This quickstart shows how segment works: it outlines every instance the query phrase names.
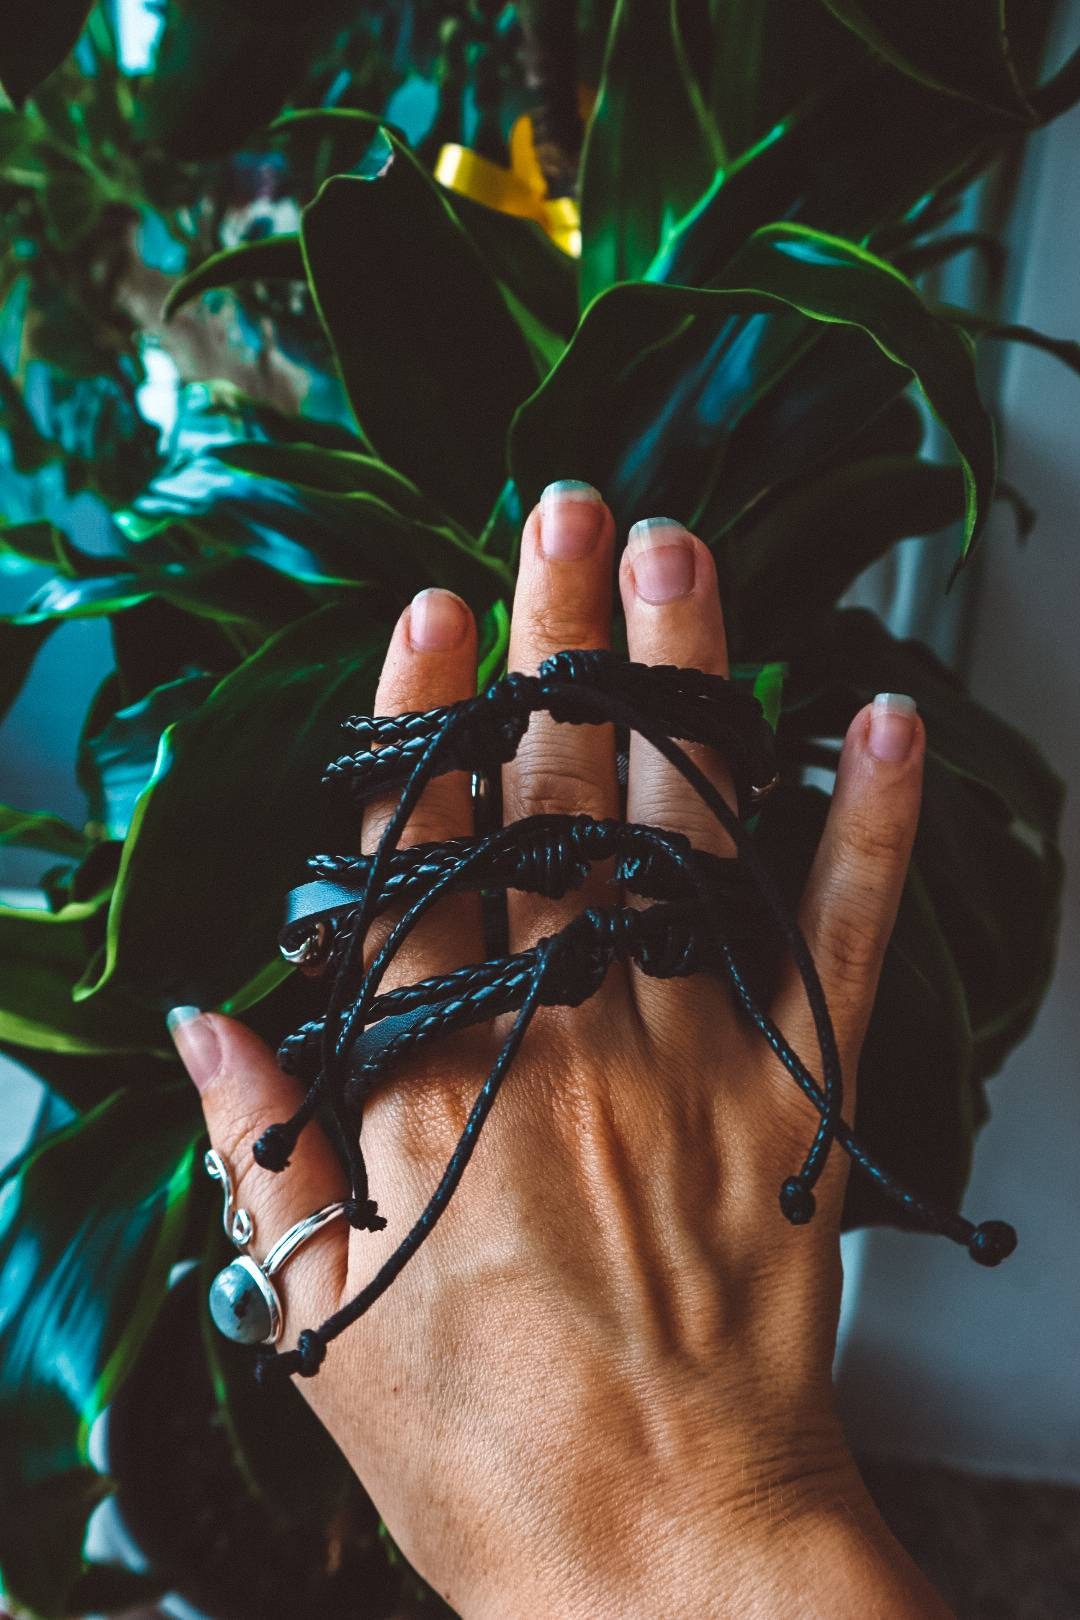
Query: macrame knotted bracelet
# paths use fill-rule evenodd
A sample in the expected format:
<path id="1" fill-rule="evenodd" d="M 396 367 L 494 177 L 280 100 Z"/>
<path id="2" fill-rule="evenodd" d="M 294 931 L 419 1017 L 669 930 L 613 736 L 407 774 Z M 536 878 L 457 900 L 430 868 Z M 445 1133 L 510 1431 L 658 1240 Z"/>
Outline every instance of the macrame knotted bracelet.
<path id="1" fill-rule="evenodd" d="M 397 791 L 398 802 L 374 855 L 317 855 L 308 863 L 314 879 L 290 892 L 280 944 L 286 959 L 330 979 L 326 1012 L 285 1039 L 279 1060 L 307 1089 L 292 1119 L 267 1127 L 254 1146 L 255 1161 L 268 1170 L 283 1171 L 302 1129 L 321 1108 L 337 1139 L 351 1184 L 345 1215 L 355 1228 L 377 1231 L 386 1225 L 370 1195 L 360 1136 L 365 1101 L 395 1063 L 437 1037 L 507 1012 L 517 1015 L 476 1100 L 442 1178 L 414 1225 L 365 1288 L 317 1328 L 303 1331 L 293 1352 L 263 1352 L 258 1372 L 316 1374 L 330 1342 L 383 1294 L 434 1227 L 458 1185 L 492 1105 L 539 1005 L 579 1005 L 598 989 L 613 961 L 631 961 L 650 976 L 671 977 L 706 971 L 726 976 L 740 1005 L 821 1117 L 802 1165 L 779 1189 L 780 1210 L 794 1226 L 813 1218 L 815 1188 L 835 1139 L 860 1171 L 903 1210 L 907 1224 L 950 1237 L 982 1265 L 996 1265 L 1016 1247 L 1015 1231 L 1002 1221 L 971 1222 L 904 1187 L 869 1155 L 842 1116 L 842 1078 L 833 1027 L 813 958 L 745 824 L 777 777 L 774 738 L 756 698 L 733 682 L 690 669 L 635 664 L 606 651 L 578 649 L 547 659 L 535 677 L 512 672 L 472 699 L 429 711 L 345 721 L 360 745 L 331 764 L 325 780 L 345 785 L 356 804 Z M 398 842 L 427 782 L 451 770 L 491 773 L 513 757 L 535 711 L 569 724 L 610 724 L 646 739 L 682 774 L 733 840 L 737 855 L 726 859 L 694 849 L 685 837 L 658 827 L 585 816 L 540 815 L 470 837 L 400 849 Z M 379 994 L 379 985 L 394 954 L 431 905 L 453 892 L 522 890 L 559 898 L 583 882 L 593 862 L 612 859 L 616 883 L 654 905 L 588 907 L 558 933 L 519 951 Z M 739 956 L 769 929 L 780 936 L 798 966 L 813 1019 L 822 1064 L 819 1084 L 754 998 Z M 711 746 L 723 754 L 731 773 L 739 809 L 735 813 L 675 739 Z M 405 909 L 364 972 L 363 943 L 371 921 L 390 906 Z"/>

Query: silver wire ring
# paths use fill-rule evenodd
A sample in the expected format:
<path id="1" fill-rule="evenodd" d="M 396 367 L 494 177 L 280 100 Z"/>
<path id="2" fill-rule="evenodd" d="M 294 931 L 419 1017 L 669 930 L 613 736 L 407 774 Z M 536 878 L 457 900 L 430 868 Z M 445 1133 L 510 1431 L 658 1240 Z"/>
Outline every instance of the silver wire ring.
<path id="1" fill-rule="evenodd" d="M 345 1212 L 345 1202 L 332 1202 L 296 1222 L 275 1242 L 261 1263 L 246 1252 L 218 1272 L 209 1288 L 208 1303 L 211 1317 L 218 1330 L 233 1342 L 250 1345 L 276 1344 L 281 1337 L 284 1315 L 281 1299 L 271 1280 L 304 1243 Z M 254 1236 L 254 1223 L 249 1211 L 236 1207 L 234 1185 L 228 1165 L 218 1152 L 211 1148 L 205 1155 L 206 1172 L 221 1184 L 224 1196 L 223 1223 L 226 1234 L 237 1249 L 246 1251 Z"/>

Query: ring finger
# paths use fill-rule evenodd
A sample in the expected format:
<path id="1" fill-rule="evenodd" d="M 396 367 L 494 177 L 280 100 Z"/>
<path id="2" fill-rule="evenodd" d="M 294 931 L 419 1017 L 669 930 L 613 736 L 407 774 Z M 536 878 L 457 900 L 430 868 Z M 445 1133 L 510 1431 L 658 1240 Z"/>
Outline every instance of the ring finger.
<path id="1" fill-rule="evenodd" d="M 620 564 L 620 578 L 630 658 L 645 664 L 673 664 L 727 677 L 730 668 L 714 560 L 705 545 L 672 519 L 654 518 L 633 525 Z M 636 735 L 631 739 L 628 796 L 628 818 L 685 834 L 695 847 L 727 857 L 733 853 L 732 841 L 690 784 L 650 745 Z M 665 1017 L 673 995 L 685 1006 L 687 996 L 712 991 L 703 981 L 665 981 L 636 976 L 638 998 L 648 1022 L 649 1007 Z M 681 741 L 680 745 L 715 785 L 732 808 L 736 803 L 730 772 L 715 750 Z"/>

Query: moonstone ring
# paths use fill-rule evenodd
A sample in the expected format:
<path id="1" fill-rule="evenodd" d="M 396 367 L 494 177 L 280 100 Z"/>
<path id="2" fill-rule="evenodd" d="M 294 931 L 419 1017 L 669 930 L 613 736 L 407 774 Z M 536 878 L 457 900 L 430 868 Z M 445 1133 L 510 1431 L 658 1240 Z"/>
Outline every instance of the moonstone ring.
<path id="1" fill-rule="evenodd" d="M 261 1263 L 246 1252 L 219 1271 L 209 1290 L 209 1311 L 216 1327 L 227 1339 L 246 1345 L 276 1344 L 282 1332 L 283 1314 L 280 1298 L 271 1279 L 307 1240 L 343 1213 L 346 1205 L 338 1201 L 321 1208 L 294 1224 L 272 1247 Z M 206 1172 L 221 1184 L 224 1198 L 223 1221 L 225 1233 L 236 1249 L 246 1250 L 254 1237 L 254 1226 L 249 1211 L 236 1207 L 234 1186 L 230 1170 L 221 1155 L 211 1148 L 205 1155 Z"/>

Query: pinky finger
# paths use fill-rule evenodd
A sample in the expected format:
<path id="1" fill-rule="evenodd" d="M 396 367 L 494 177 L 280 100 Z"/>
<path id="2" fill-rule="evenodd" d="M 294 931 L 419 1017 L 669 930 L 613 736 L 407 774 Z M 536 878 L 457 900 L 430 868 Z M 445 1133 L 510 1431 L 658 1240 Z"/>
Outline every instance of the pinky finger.
<path id="1" fill-rule="evenodd" d="M 882 694 L 857 714 L 848 730 L 840 760 L 832 804 L 799 909 L 799 922 L 819 974 L 833 1022 L 844 1071 L 846 1113 L 850 1116 L 857 1058 L 870 1017 L 885 952 L 893 928 L 906 876 L 920 812 L 926 734 L 911 699 L 898 694 Z M 816 1036 L 802 981 L 793 962 L 787 963 L 773 1003 L 772 1017 L 795 1049 L 809 1059 L 816 1050 Z"/>

